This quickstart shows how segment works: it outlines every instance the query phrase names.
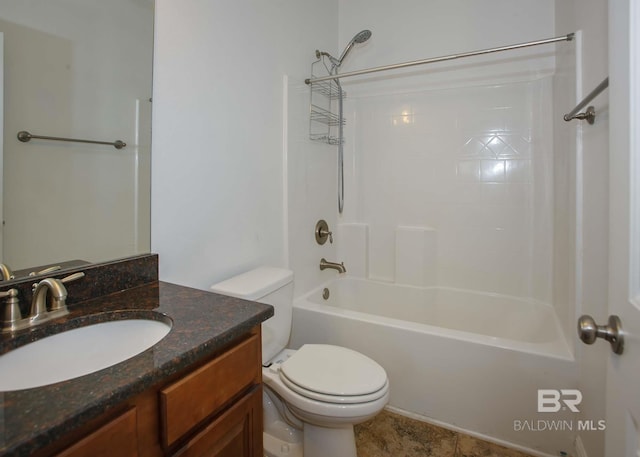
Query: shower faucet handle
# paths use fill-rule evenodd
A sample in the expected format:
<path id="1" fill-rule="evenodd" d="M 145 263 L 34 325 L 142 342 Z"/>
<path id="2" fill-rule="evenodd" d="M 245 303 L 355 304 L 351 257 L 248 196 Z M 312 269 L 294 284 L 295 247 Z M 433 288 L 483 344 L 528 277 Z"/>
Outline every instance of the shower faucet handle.
<path id="1" fill-rule="evenodd" d="M 322 245 L 326 243 L 328 238 L 331 245 L 333 242 L 332 230 L 330 232 L 327 222 L 324 220 L 319 220 L 316 225 L 315 230 L 315 238 L 318 244 Z"/>
<path id="2" fill-rule="evenodd" d="M 328 236 L 330 244 L 334 243 L 333 242 L 332 232 L 330 231 L 325 231 L 321 230 L 320 233 L 321 236 Z"/>

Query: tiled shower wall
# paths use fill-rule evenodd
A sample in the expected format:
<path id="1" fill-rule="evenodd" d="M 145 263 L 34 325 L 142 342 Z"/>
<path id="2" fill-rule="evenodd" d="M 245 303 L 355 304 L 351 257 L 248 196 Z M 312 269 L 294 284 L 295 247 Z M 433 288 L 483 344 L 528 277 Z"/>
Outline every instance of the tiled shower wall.
<path id="1" fill-rule="evenodd" d="M 553 198 L 553 176 L 551 106 L 551 77 L 494 85 L 423 91 L 401 94 L 356 97 L 347 101 L 349 119 L 346 152 L 347 202 L 341 224 L 357 223 L 362 225 L 342 227 L 349 240 L 338 246 L 340 256 L 357 264 L 352 246 L 366 244 L 364 266 L 355 270 L 357 274 L 379 280 L 452 287 L 534 298 L 550 303 L 552 294 Z M 428 249 L 406 249 L 406 237 L 416 237 L 416 230 L 424 235 Z M 427 269 L 430 273 L 407 280 L 407 272 L 417 268 Z"/>

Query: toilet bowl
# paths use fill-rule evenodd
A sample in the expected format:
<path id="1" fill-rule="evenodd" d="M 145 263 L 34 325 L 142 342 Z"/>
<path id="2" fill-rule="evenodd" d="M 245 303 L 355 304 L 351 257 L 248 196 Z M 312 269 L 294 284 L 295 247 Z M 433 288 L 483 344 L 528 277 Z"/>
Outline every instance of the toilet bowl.
<path id="1" fill-rule="evenodd" d="M 303 457 L 317 457 L 331 455 L 343 457 L 356 457 L 356 451 L 353 425 L 371 419 L 383 409 L 389 399 L 389 384 L 385 370 L 373 360 L 358 352 L 344 347 L 321 344 L 305 344 L 297 350 L 285 349 L 291 331 L 293 276 L 292 271 L 271 267 L 261 267 L 212 286 L 212 290 L 218 293 L 274 305 L 275 316 L 263 323 L 263 381 L 266 393 L 263 401 L 265 428 L 264 439 L 265 454 L 269 457 Z"/>

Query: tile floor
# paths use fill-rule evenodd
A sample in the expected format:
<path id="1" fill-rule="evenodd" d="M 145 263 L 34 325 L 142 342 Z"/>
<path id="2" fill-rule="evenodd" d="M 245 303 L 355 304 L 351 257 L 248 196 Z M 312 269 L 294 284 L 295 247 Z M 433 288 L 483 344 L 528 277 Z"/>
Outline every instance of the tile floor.
<path id="1" fill-rule="evenodd" d="M 466 435 L 445 429 L 384 410 L 373 419 L 355 427 L 355 431 L 358 457 L 530 457 L 529 455 L 491 443 L 479 440 Z"/>

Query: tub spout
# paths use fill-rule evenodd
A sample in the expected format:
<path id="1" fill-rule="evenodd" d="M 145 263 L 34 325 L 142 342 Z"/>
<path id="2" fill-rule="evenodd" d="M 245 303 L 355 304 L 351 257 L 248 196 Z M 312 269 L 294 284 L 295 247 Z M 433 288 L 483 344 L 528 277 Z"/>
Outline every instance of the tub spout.
<path id="1" fill-rule="evenodd" d="M 324 258 L 322 258 L 320 262 L 320 270 L 330 269 L 334 269 L 338 271 L 340 273 L 346 273 L 346 269 L 344 265 L 344 262 L 340 263 L 330 262 L 328 261 Z"/>

